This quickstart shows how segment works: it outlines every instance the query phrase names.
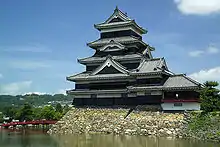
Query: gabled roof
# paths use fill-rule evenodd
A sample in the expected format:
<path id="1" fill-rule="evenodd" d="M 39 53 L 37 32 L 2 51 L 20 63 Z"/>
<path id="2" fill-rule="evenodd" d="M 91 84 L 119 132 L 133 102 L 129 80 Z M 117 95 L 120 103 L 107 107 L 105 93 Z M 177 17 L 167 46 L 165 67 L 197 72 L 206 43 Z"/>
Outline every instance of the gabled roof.
<path id="1" fill-rule="evenodd" d="M 108 23 L 112 21 L 110 20 L 113 20 L 115 18 L 119 18 L 124 21 L 127 21 L 132 20 L 127 16 L 128 15 L 124 13 L 120 10 L 119 10 L 117 6 L 116 7 L 113 13 L 104 23 Z"/>
<path id="2" fill-rule="evenodd" d="M 99 73 L 101 71 L 106 67 L 108 67 L 112 66 L 113 67 L 118 71 L 124 74 L 128 74 L 128 72 L 130 71 L 126 70 L 126 68 L 122 66 L 122 65 L 117 62 L 113 60 L 111 56 L 108 56 L 108 57 L 105 62 L 94 70 L 90 75 L 95 75 Z"/>
<path id="3" fill-rule="evenodd" d="M 125 36 L 123 37 L 107 38 L 99 39 L 89 43 L 87 43 L 88 46 L 92 48 L 96 49 L 108 43 L 112 40 L 114 40 L 116 42 L 120 43 L 124 45 L 125 44 L 138 43 L 146 47 L 148 46 L 148 45 L 138 38 L 134 36 Z"/>
<path id="4" fill-rule="evenodd" d="M 147 30 L 144 29 L 138 25 L 137 24 L 135 21 L 135 20 L 130 19 L 127 15 L 128 14 L 124 13 L 120 10 L 119 10 L 117 6 L 116 7 L 113 14 L 103 23 L 99 24 L 96 24 L 93 26 L 99 30 L 105 29 L 108 28 L 115 28 L 127 26 L 132 26 L 138 30 L 139 30 L 139 32 L 143 34 L 147 33 Z M 116 19 L 117 19 L 117 21 L 112 21 Z"/>
<path id="5" fill-rule="evenodd" d="M 163 86 L 168 88 L 168 87 L 172 88 L 170 87 L 195 87 L 200 86 L 202 85 L 198 82 L 190 78 L 183 74 L 178 74 L 180 75 L 173 75 L 167 79 Z"/>
<path id="6" fill-rule="evenodd" d="M 102 47 L 98 49 L 101 51 L 105 51 L 108 52 L 113 51 L 117 51 L 125 49 L 125 46 L 120 43 L 117 42 L 113 40 L 110 40 L 109 43 L 108 43 Z"/>
<path id="7" fill-rule="evenodd" d="M 136 53 L 138 54 L 130 54 L 124 55 L 112 56 L 112 60 L 113 59 L 117 61 L 135 61 L 139 60 L 143 58 L 143 55 L 141 54 Z M 86 58 L 78 59 L 78 62 L 83 64 L 94 63 L 100 63 L 105 61 L 107 57 L 90 57 Z"/>
<path id="8" fill-rule="evenodd" d="M 106 79 L 122 79 L 130 77 L 129 72 L 126 68 L 117 62 L 113 60 L 111 56 L 108 56 L 108 57 L 105 62 L 95 69 L 94 71 L 90 72 L 85 72 L 71 76 L 67 77 L 67 80 L 71 81 L 84 80 L 89 80 Z M 107 67 L 111 67 L 115 68 L 118 72 L 119 73 L 114 73 L 98 74 L 105 68 Z"/>
<path id="9" fill-rule="evenodd" d="M 151 60 L 144 58 L 143 59 L 138 68 L 134 70 L 131 74 L 139 75 L 151 73 L 165 73 L 169 74 L 168 71 L 168 69 L 165 62 L 164 58 L 159 58 L 149 59 Z"/>

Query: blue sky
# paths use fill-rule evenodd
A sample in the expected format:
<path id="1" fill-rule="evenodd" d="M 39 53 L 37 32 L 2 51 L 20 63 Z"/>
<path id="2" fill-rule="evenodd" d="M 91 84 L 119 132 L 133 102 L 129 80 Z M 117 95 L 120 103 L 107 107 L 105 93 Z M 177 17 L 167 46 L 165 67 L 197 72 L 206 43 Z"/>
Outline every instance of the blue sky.
<path id="1" fill-rule="evenodd" d="M 25 0 L 15 1 L 9 0 L 0 2 L 0 86 L 0 94 L 21 94 L 33 92 L 40 93 L 62 93 L 67 89 L 73 88 L 75 84 L 65 80 L 66 76 L 84 71 L 84 66 L 77 63 L 77 58 L 81 58 L 90 56 L 95 52 L 85 45 L 86 43 L 95 40 L 99 38 L 99 32 L 92 26 L 96 23 L 100 23 L 106 20 L 113 12 L 116 5 L 125 12 L 141 26 L 148 30 L 148 34 L 143 37 L 143 40 L 156 48 L 153 54 L 156 57 L 165 57 L 168 65 L 171 70 L 176 73 L 185 73 L 199 81 L 212 80 L 220 81 L 220 26 L 220 0 L 168 0 L 164 1 L 160 0 L 142 0 L 138 1 L 118 0 L 105 1 L 99 0 L 88 1 L 84 0 L 79 1 L 65 0 Z"/>

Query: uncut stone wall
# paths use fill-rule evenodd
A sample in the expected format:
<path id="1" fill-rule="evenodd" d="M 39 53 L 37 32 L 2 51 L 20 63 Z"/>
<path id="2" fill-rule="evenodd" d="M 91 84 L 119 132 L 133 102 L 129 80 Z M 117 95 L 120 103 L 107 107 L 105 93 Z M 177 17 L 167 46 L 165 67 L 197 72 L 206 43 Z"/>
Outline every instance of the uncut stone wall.
<path id="1" fill-rule="evenodd" d="M 187 123 L 186 119 L 184 114 L 178 113 L 168 113 L 156 112 L 138 111 L 134 111 L 130 113 L 130 115 L 124 118 L 129 110 L 130 109 L 100 109 L 78 108 L 73 108 L 59 121 L 47 132 L 50 134 L 63 134 L 86 133 L 96 133 L 113 134 L 136 135 L 146 135 L 161 136 L 180 137 L 184 137 L 184 130 Z"/>

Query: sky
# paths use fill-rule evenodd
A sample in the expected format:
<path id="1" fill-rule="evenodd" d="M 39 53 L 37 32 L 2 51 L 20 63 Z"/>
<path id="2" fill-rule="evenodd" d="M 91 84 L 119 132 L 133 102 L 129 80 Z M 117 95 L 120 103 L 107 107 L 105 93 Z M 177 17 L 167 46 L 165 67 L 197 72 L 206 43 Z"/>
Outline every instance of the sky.
<path id="1" fill-rule="evenodd" d="M 164 57 L 170 70 L 176 73 L 184 73 L 200 82 L 211 80 L 220 81 L 220 18 L 220 0 L 141 0 L 137 1 L 127 0 L 95 0 L 91 1 L 85 0 L 76 1 L 70 0 L 18 0 L 20 1 L 12 0 L 3 1 L 0 1 L 0 94 L 9 94 L 13 95 L 29 93 L 36 93 L 40 94 L 47 93 L 51 94 L 58 93 L 65 93 L 65 90 L 74 88 L 74 83 L 66 81 L 66 76 L 72 75 L 84 71 L 85 67 L 77 62 L 77 58 L 81 58 L 93 56 L 94 50 L 86 46 L 86 43 L 93 41 L 99 38 L 99 31 L 94 28 L 94 24 L 102 23 L 112 14 L 116 6 L 122 11 L 127 13 L 130 18 L 134 19 L 139 25 L 148 30 L 147 34 L 143 36 L 143 40 L 157 49 L 152 53 L 154 57 Z"/>

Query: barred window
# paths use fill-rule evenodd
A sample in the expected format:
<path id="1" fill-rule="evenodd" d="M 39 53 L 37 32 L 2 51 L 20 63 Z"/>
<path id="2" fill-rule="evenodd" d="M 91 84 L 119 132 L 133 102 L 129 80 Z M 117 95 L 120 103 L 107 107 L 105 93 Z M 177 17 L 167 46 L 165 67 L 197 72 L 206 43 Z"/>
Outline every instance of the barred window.
<path id="1" fill-rule="evenodd" d="M 182 103 L 174 103 L 174 107 L 181 107 L 182 105 Z"/>

